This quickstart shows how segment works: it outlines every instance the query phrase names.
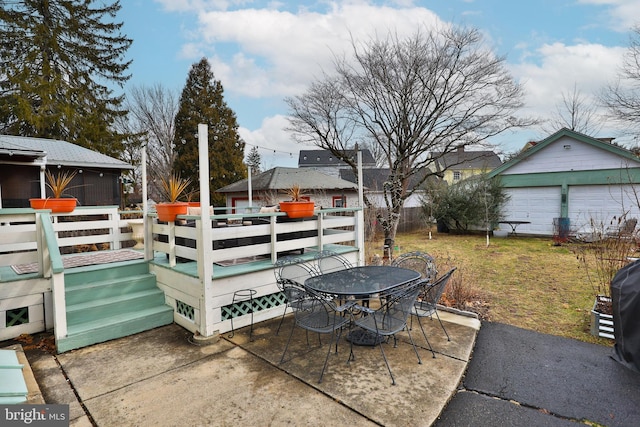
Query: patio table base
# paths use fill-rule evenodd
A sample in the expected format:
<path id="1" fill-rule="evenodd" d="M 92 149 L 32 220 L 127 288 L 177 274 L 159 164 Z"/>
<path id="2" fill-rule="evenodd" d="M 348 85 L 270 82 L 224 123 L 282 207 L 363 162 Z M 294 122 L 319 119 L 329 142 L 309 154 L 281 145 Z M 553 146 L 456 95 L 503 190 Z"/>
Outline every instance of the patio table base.
<path id="1" fill-rule="evenodd" d="M 362 346 L 375 346 L 383 342 L 385 338 L 372 332 L 362 329 L 357 329 L 352 331 L 348 334 L 346 339 L 350 342 L 355 345 Z"/>

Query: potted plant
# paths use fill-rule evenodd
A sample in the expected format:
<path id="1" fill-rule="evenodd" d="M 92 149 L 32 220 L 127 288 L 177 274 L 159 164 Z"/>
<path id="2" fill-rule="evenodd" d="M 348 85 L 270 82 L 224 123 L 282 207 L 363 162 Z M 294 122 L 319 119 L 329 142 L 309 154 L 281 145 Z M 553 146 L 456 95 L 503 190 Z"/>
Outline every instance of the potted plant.
<path id="1" fill-rule="evenodd" d="M 284 192 L 290 197 L 290 201 L 284 201 L 279 203 L 281 211 L 287 213 L 288 218 L 301 218 L 313 216 L 315 203 L 307 199 L 303 189 L 297 184 L 295 184 Z"/>
<path id="2" fill-rule="evenodd" d="M 49 209 L 54 213 L 65 213 L 72 212 L 75 208 L 77 203 L 77 199 L 72 197 L 63 197 L 67 189 L 71 188 L 69 185 L 75 176 L 76 172 L 66 171 L 53 174 L 48 169 L 45 173 L 46 182 L 46 186 L 51 190 L 53 197 L 48 197 L 44 199 L 40 198 L 35 198 L 29 199 L 30 205 L 33 209 Z"/>
<path id="3" fill-rule="evenodd" d="M 188 203 L 178 201 L 181 195 L 183 194 L 190 183 L 190 179 L 183 179 L 179 174 L 173 174 L 167 179 L 163 177 L 161 181 L 162 188 L 168 201 L 164 203 L 156 203 L 156 209 L 158 216 L 158 220 L 166 222 L 174 222 L 177 215 L 183 215 L 187 214 Z"/>
<path id="4" fill-rule="evenodd" d="M 581 236 L 583 241 L 575 245 L 573 249 L 582 268 L 584 268 L 586 277 L 592 286 L 594 294 L 594 304 L 591 310 L 591 335 L 613 339 L 613 312 L 611 296 L 611 283 L 617 272 L 631 261 L 636 249 L 636 242 L 635 237 L 620 233 L 611 232 L 616 226 L 625 223 L 625 214 L 618 218 L 613 218 L 610 225 L 606 226 L 603 221 L 599 221 L 592 218 L 590 222 L 590 234 Z"/>

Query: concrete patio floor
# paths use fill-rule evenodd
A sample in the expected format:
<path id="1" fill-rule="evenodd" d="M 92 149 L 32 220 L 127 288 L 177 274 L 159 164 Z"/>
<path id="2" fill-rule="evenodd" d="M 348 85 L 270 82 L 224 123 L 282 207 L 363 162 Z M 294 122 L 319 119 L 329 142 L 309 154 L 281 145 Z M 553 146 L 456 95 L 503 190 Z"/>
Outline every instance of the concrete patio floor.
<path id="1" fill-rule="evenodd" d="M 480 325 L 477 319 L 449 313 L 440 313 L 452 340 L 447 340 L 437 321 L 424 321 L 429 339 L 436 352 L 435 359 L 427 349 L 424 338 L 415 324 L 412 333 L 422 360 L 419 365 L 405 331 L 399 337 L 398 348 L 391 343 L 383 344 L 398 385 L 393 385 L 378 347 L 354 346 L 355 360 L 346 364 L 350 345 L 342 336 L 338 354 L 332 353 L 322 383 L 317 383 L 329 341 L 323 335 L 323 346 L 318 345 L 317 335 L 309 334 L 309 347 L 303 330 L 296 328 L 284 364 L 279 363 L 293 320 L 290 315 L 286 318 L 279 335 L 274 334 L 280 319 L 254 324 L 253 341 L 249 341 L 249 328 L 240 329 L 232 339 L 225 333 L 218 342 L 204 346 L 193 343 L 192 334 L 175 324 L 55 356 L 37 349 L 25 352 L 46 403 L 69 404 L 72 426 L 174 425 L 325 425 L 329 422 L 336 425 L 430 426 L 455 393 L 469 361 Z"/>

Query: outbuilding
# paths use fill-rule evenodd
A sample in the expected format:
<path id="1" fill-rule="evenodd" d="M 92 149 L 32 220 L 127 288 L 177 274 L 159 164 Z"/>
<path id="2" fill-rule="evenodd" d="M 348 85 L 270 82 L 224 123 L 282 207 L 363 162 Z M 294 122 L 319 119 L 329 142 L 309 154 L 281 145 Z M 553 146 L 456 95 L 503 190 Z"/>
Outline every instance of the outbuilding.
<path id="1" fill-rule="evenodd" d="M 558 223 L 568 228 L 570 233 L 588 232 L 592 221 L 603 224 L 615 224 L 620 217 L 640 218 L 639 196 L 640 186 L 640 160 L 634 153 L 612 143 L 610 139 L 598 139 L 564 128 L 541 141 L 532 145 L 517 156 L 490 172 L 489 177 L 499 176 L 509 198 L 502 214 L 506 220 L 531 222 L 518 226 L 518 234 L 552 235 L 557 231 Z"/>

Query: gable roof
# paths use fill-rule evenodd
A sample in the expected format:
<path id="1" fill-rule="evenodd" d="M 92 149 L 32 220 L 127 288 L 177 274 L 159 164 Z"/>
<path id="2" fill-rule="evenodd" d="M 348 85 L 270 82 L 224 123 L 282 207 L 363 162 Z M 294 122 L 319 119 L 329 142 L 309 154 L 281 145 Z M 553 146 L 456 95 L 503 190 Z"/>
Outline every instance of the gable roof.
<path id="1" fill-rule="evenodd" d="M 25 160 L 46 159 L 46 164 L 51 165 L 58 165 L 70 167 L 86 167 L 120 169 L 134 169 L 131 165 L 118 159 L 103 154 L 66 141 L 41 138 L 0 135 L 0 157 L 5 159 L 10 158 L 13 160 Z M 20 159 L 14 158 L 19 155 Z"/>
<path id="2" fill-rule="evenodd" d="M 328 150 L 301 150 L 299 154 L 298 167 L 346 167 L 347 163 L 339 159 Z M 362 165 L 375 166 L 376 162 L 371 153 L 368 149 L 362 150 Z M 357 156 L 357 150 L 345 150 L 344 153 L 346 157 L 351 158 L 355 160 Z"/>
<path id="3" fill-rule="evenodd" d="M 438 165 L 443 169 L 456 170 L 464 170 L 479 169 L 490 170 L 499 166 L 503 163 L 495 152 L 487 150 L 475 151 L 465 151 L 463 146 L 454 151 L 445 153 L 434 153 L 434 157 L 436 157 Z"/>
<path id="4" fill-rule="evenodd" d="M 344 190 L 346 189 L 357 190 L 357 184 L 339 178 L 327 175 L 312 169 L 305 169 L 281 167 L 276 167 L 252 177 L 252 191 L 281 191 L 290 188 L 295 184 L 306 190 Z M 244 179 L 221 188 L 216 191 L 220 193 L 243 192 L 248 191 L 248 179 Z"/>
<path id="5" fill-rule="evenodd" d="M 541 141 L 524 150 L 514 158 L 506 162 L 489 173 L 490 178 L 495 176 L 501 173 L 542 150 L 549 145 L 561 138 L 568 137 L 578 141 L 609 152 L 636 163 L 640 163 L 640 159 L 630 151 L 607 142 L 607 139 L 599 139 L 571 130 L 567 128 L 563 128 Z"/>
<path id="6" fill-rule="evenodd" d="M 389 177 L 390 173 L 390 168 L 371 168 L 371 169 L 362 169 L 364 187 L 371 191 L 382 191 L 384 183 Z M 355 183 L 357 179 L 352 169 L 342 169 L 340 173 L 341 178 Z M 415 174 L 410 178 L 409 187 L 415 186 L 419 179 L 424 178 L 424 173 L 429 172 L 425 169 L 420 173 Z M 433 175 L 426 180 L 438 178 Z"/>

